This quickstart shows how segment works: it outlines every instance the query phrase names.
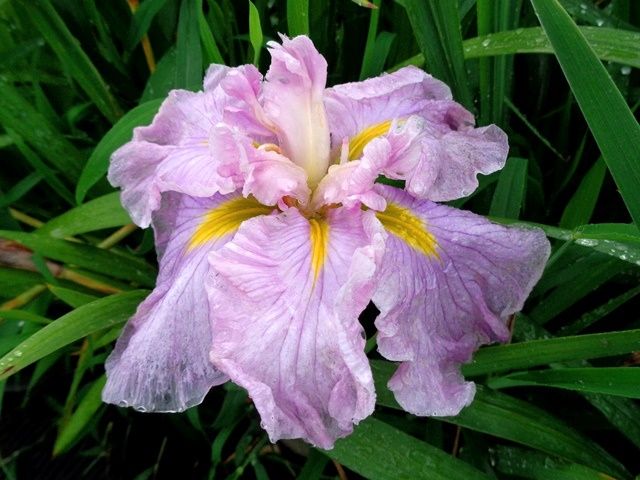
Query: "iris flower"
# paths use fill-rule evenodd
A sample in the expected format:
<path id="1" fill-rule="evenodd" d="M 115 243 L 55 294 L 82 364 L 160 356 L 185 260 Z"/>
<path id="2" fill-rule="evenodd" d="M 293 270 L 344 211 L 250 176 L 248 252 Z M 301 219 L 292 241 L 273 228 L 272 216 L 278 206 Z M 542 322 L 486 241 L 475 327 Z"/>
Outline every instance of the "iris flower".
<path id="1" fill-rule="evenodd" d="M 503 168 L 508 150 L 506 134 L 494 125 L 475 129 L 473 115 L 453 101 L 449 87 L 414 66 L 362 82 L 326 87 L 327 63 L 306 36 L 269 43 L 271 64 L 265 78 L 251 64 L 233 68 L 214 64 L 208 69 L 201 92 L 172 90 L 150 126 L 135 128 L 132 140 L 114 153 L 108 177 L 113 185 L 122 188 L 121 201 L 139 227 L 153 226 L 160 268 L 157 285 L 126 326 L 106 364 L 107 378 L 103 401 L 144 411 L 176 412 L 199 404 L 211 387 L 230 380 L 247 390 L 271 439 L 300 438 L 326 449 L 374 411 L 375 390 L 359 316 L 371 301 L 380 312 L 376 320 L 378 353 L 399 365 L 388 385 L 405 411 L 424 416 L 453 416 L 472 401 L 476 387 L 462 377 L 460 367 L 481 344 L 508 339 L 507 317 L 521 309 L 548 257 L 550 247 L 542 231 L 499 226 L 477 215 L 435 203 L 467 196 L 477 188 L 477 173 L 488 174 Z M 404 190 L 377 183 L 379 176 L 405 181 Z"/>

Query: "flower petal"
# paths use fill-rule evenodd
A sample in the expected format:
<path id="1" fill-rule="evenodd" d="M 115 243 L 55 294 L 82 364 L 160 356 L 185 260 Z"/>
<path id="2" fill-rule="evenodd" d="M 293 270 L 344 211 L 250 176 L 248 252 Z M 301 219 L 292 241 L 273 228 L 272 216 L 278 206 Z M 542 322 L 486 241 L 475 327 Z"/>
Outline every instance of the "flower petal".
<path id="1" fill-rule="evenodd" d="M 221 124 L 214 128 L 210 142 L 212 153 L 220 157 L 220 164 L 217 172 L 235 184 L 237 188 L 241 188 L 244 196 L 252 195 L 264 205 L 277 205 L 283 197 L 287 196 L 295 199 L 305 206 L 308 202 L 310 191 L 307 182 L 307 173 L 278 152 L 278 148 L 272 144 L 267 144 L 256 147 L 250 139 L 237 130 Z"/>
<path id="2" fill-rule="evenodd" d="M 335 439 L 349 434 L 356 423 L 372 413 L 375 401 L 371 372 L 364 350 L 363 330 L 357 318 L 369 301 L 373 288 L 376 265 L 383 251 L 384 234 L 370 212 L 363 212 L 358 209 L 338 209 L 330 211 L 326 220 L 307 220 L 294 207 L 279 215 L 257 218 L 243 224 L 231 243 L 210 255 L 211 275 L 206 282 L 213 311 L 212 328 L 216 333 L 211 352 L 211 361 L 235 382 L 248 390 L 262 418 L 262 424 L 274 442 L 282 438 L 303 438 L 323 448 L 331 448 Z"/>
<path id="3" fill-rule="evenodd" d="M 373 301 L 381 312 L 377 320 L 379 352 L 390 360 L 402 362 L 389 383 L 389 387 L 405 410 L 418 415 L 448 416 L 455 415 L 474 398 L 475 388 L 473 382 L 465 382 L 459 370 L 460 364 L 470 360 L 473 352 L 479 345 L 494 341 L 506 341 L 510 335 L 505 323 L 510 315 L 520 310 L 530 291 L 541 275 L 549 253 L 549 243 L 541 231 L 506 227 L 493 224 L 478 215 L 425 201 L 415 199 L 398 189 L 379 186 L 379 191 L 387 198 L 388 210 L 377 215 L 389 233 L 378 286 Z"/>
<path id="4" fill-rule="evenodd" d="M 108 178 L 112 185 L 122 188 L 121 200 L 134 222 L 143 227 L 149 226 L 152 212 L 159 208 L 162 191 L 178 191 L 189 195 L 207 197 L 219 192 L 228 193 L 233 186 L 217 174 L 216 165 L 210 154 L 208 145 L 209 131 L 222 116 L 223 100 L 218 93 L 174 90 L 163 103 L 150 126 L 135 128 L 133 140 L 120 148 L 112 155 Z"/>
<path id="5" fill-rule="evenodd" d="M 345 138 L 352 138 L 368 127 L 390 120 L 408 117 L 425 110 L 432 100 L 451 100 L 451 92 L 448 86 L 420 69 L 410 66 L 391 73 L 363 81 L 337 85 L 324 91 L 324 99 L 332 137 L 332 147 L 339 146 Z"/>
<path id="6" fill-rule="evenodd" d="M 437 116 L 433 110 L 428 116 L 415 115 L 391 128 L 388 134 L 374 139 L 365 146 L 361 161 L 373 168 L 379 168 L 378 172 L 390 178 L 406 180 L 406 190 L 417 197 L 437 201 L 448 201 L 467 196 L 478 187 L 477 173 L 488 174 L 501 169 L 504 165 L 508 152 L 508 144 L 506 134 L 495 125 L 479 128 L 472 128 L 473 116 L 454 102 L 448 102 L 448 108 L 443 108 Z M 440 119 L 434 122 L 434 117 Z"/>
<path id="7" fill-rule="evenodd" d="M 264 110 L 277 129 L 278 140 L 284 155 L 303 168 L 308 174 L 310 183 L 315 186 L 324 175 L 328 167 L 329 161 L 330 138 L 322 96 L 326 81 L 327 64 L 324 58 L 318 52 L 308 37 L 300 36 L 290 39 L 282 36 L 282 45 L 269 41 L 268 46 L 273 59 L 263 87 L 263 102 Z"/>
<path id="8" fill-rule="evenodd" d="M 208 300 L 204 287 L 204 278 L 208 270 L 207 256 L 210 251 L 218 249 L 228 241 L 241 221 L 270 210 L 235 195 L 198 199 L 175 193 L 164 193 L 160 210 L 154 213 L 153 223 L 158 247 L 160 270 L 156 288 L 140 305 L 136 313 L 129 321 L 106 363 L 107 381 L 103 394 L 103 401 L 144 411 L 181 411 L 199 403 L 212 386 L 225 382 L 227 377 L 211 365 L 208 357 L 211 341 Z M 228 215 L 229 206 L 234 215 Z"/>

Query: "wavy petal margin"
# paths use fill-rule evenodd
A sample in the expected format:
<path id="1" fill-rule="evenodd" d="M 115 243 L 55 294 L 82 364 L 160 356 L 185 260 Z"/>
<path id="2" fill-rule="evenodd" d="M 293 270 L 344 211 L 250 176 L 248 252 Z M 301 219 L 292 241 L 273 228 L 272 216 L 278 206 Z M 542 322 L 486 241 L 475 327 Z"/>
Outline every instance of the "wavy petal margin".
<path id="1" fill-rule="evenodd" d="M 376 403 L 371 371 L 364 350 L 363 330 L 357 318 L 368 303 L 374 287 L 376 266 L 383 252 L 384 234 L 370 212 L 342 209 L 331 210 L 326 219 L 307 220 L 294 207 L 278 215 L 253 219 L 243 224 L 232 242 L 210 255 L 211 273 L 206 283 L 212 310 L 212 330 L 216 332 L 211 351 L 212 363 L 239 385 L 247 389 L 261 416 L 262 424 L 273 442 L 283 438 L 302 438 L 322 448 L 331 448 L 335 440 L 351 433 L 354 424 L 371 414 Z"/>
<path id="2" fill-rule="evenodd" d="M 417 415 L 438 416 L 454 416 L 474 399 L 475 385 L 464 380 L 460 372 L 460 364 L 470 361 L 472 354 L 480 345 L 496 341 L 506 341 L 510 335 L 506 325 L 508 317 L 522 308 L 526 298 L 541 275 L 549 255 L 550 245 L 542 231 L 500 226 L 472 213 L 414 198 L 400 190 L 379 185 L 378 190 L 388 201 L 388 212 L 376 214 L 389 233 L 386 251 L 380 272 L 380 281 L 372 300 L 382 313 L 376 320 L 379 352 L 389 360 L 402 362 L 388 384 L 400 405 L 409 412 Z"/>

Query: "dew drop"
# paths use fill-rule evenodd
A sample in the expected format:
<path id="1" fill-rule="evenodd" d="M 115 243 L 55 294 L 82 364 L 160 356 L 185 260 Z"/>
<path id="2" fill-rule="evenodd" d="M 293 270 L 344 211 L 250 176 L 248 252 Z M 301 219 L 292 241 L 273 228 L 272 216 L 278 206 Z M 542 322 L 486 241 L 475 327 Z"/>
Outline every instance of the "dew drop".
<path id="1" fill-rule="evenodd" d="M 622 68 L 621 66 L 620 73 L 623 75 L 629 75 L 631 72 L 631 67 L 627 66 L 623 66 Z"/>

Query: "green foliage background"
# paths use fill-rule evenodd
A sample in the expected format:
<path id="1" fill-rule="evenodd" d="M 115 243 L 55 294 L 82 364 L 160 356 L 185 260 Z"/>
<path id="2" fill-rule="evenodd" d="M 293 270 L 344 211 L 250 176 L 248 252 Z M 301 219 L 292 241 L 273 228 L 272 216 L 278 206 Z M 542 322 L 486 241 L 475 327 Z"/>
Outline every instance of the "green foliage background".
<path id="1" fill-rule="evenodd" d="M 334 0 L 244 1 L 220 0 L 69 1 L 59 0 L 0 0 L 0 356 L 0 476 L 10 479 L 41 478 L 294 478 L 451 479 L 631 479 L 640 472 L 640 368 L 639 262 L 640 257 L 640 128 L 633 114 L 640 101 L 640 3 L 630 0 L 376 0 L 377 9 L 365 9 L 363 1 Z M 360 80 L 412 63 L 450 84 L 457 100 L 476 113 L 480 125 L 495 123 L 510 134 L 511 152 L 505 170 L 482 178 L 480 188 L 470 197 L 452 203 L 505 223 L 536 223 L 552 238 L 553 254 L 523 313 L 514 318 L 512 344 L 482 348 L 463 372 L 479 384 L 475 402 L 455 418 L 419 419 L 401 411 L 384 385 L 395 367 L 377 356 L 373 336 L 369 343 L 378 393 L 377 412 L 327 453 L 292 440 L 270 445 L 246 392 L 230 384 L 213 390 L 202 405 L 178 416 L 141 414 L 100 403 L 104 362 L 123 324 L 155 283 L 156 268 L 152 234 L 135 229 L 105 178 L 110 153 L 130 138 L 133 126 L 149 123 L 170 88 L 199 89 L 208 63 L 257 63 L 263 72 L 270 63 L 263 44 L 280 33 L 309 34 L 329 62 L 329 84 Z M 361 320 L 370 327 L 371 314 Z"/>

